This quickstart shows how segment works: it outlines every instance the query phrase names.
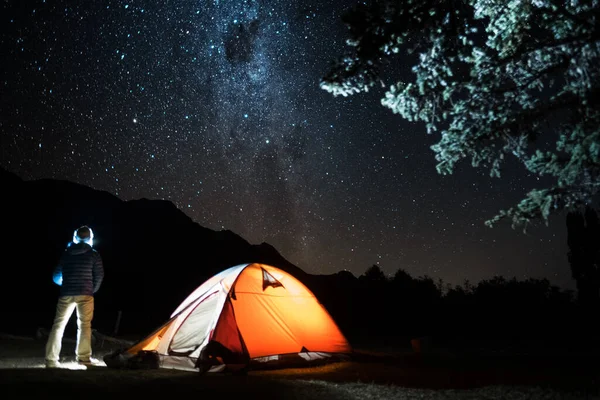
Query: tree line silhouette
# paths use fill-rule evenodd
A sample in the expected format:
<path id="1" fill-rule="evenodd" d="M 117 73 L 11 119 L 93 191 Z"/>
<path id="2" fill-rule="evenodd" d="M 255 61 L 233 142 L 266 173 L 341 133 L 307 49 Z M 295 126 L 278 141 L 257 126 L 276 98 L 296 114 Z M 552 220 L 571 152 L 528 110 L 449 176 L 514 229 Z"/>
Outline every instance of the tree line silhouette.
<path id="1" fill-rule="evenodd" d="M 400 342 L 408 344 L 410 339 L 427 337 L 441 345 L 462 345 L 527 344 L 527 346 L 580 347 L 598 343 L 599 330 L 595 326 L 600 307 L 600 232 L 597 213 L 588 207 L 585 211 L 571 212 L 567 218 L 568 235 L 570 252 L 564 257 L 570 264 L 577 291 L 565 289 L 552 285 L 548 279 L 529 278 L 524 280 L 495 276 L 475 284 L 465 280 L 463 284 L 453 286 L 426 275 L 414 277 L 401 268 L 392 276 L 386 276 L 379 265 L 372 265 L 357 279 L 348 279 L 337 287 L 328 289 L 335 295 L 318 294 L 346 335 L 355 343 L 378 343 L 382 345 L 396 345 Z"/>

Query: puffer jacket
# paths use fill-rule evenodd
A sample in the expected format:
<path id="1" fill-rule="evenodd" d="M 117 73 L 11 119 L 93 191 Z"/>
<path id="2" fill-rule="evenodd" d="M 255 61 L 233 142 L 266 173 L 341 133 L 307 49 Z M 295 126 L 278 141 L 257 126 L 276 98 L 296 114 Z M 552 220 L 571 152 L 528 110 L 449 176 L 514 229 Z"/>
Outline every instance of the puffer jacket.
<path id="1" fill-rule="evenodd" d="M 60 291 L 60 296 L 92 295 L 99 290 L 104 276 L 103 266 L 101 256 L 88 244 L 82 242 L 77 244 L 73 244 L 66 249 L 59 262 L 54 272 L 53 279 L 55 283 L 61 286 Z"/>

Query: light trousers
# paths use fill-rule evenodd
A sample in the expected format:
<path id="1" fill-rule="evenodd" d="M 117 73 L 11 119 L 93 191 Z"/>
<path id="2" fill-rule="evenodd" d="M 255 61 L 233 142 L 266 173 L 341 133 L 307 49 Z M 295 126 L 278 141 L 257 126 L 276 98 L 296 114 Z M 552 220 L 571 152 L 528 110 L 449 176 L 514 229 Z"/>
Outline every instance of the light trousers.
<path id="1" fill-rule="evenodd" d="M 68 322 L 75 308 L 77 312 L 77 339 L 75 353 L 78 360 L 86 361 L 90 359 L 92 354 L 91 343 L 91 322 L 93 317 L 94 307 L 94 297 L 87 295 L 81 295 L 77 296 L 60 296 L 57 303 L 55 318 L 46 346 L 46 361 L 58 362 L 62 345 L 63 335 Z"/>

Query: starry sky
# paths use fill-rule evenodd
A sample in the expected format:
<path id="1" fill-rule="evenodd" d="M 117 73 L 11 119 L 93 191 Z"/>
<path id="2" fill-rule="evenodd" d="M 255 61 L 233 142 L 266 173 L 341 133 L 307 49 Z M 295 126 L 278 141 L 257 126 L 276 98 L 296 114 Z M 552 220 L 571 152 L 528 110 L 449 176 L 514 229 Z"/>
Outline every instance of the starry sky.
<path id="1" fill-rule="evenodd" d="M 230 229 L 251 243 L 270 242 L 285 258 L 310 273 L 327 274 L 346 269 L 357 276 L 376 263 L 389 275 L 401 267 L 415 277 L 426 275 L 453 284 L 493 277 L 546 278 L 560 287 L 575 288 L 569 271 L 564 215 L 530 227 L 526 233 L 511 229 L 509 221 L 490 229 L 483 223 L 501 209 L 511 207 L 539 182 L 509 163 L 500 181 L 464 162 L 451 177 L 436 174 L 434 154 L 429 147 L 440 139 L 426 134 L 423 125 L 408 123 L 379 104 L 384 88 L 348 98 L 334 97 L 318 87 L 334 59 L 344 52 L 345 29 L 340 17 L 355 1 L 208 0 L 124 1 L 6 0 L 0 6 L 0 57 L 0 166 L 27 180 L 45 178 L 65 179 L 112 193 L 124 200 L 144 198 L 169 200 L 202 226 L 216 230 Z M 398 77 L 409 79 L 410 66 L 398 61 Z"/>

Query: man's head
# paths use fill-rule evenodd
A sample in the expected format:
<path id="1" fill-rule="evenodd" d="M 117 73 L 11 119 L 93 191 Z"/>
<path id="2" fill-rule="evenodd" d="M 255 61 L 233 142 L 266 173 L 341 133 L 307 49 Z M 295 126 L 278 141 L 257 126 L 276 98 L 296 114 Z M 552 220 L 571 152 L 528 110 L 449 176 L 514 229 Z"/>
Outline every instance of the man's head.
<path id="1" fill-rule="evenodd" d="M 79 228 L 74 232 L 73 241 L 75 244 L 82 242 L 86 243 L 91 246 L 93 245 L 93 236 L 94 238 L 93 231 L 87 226 L 83 226 Z"/>

